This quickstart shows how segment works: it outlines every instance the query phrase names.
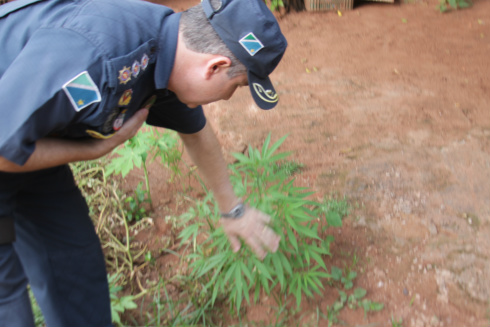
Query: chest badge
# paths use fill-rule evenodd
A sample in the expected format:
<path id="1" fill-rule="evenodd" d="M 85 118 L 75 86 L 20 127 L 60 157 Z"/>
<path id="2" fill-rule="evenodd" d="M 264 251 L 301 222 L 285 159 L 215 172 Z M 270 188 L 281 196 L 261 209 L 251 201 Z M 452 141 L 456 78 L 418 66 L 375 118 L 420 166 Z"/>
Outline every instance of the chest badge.
<path id="1" fill-rule="evenodd" d="M 123 126 L 124 120 L 127 110 L 123 110 L 119 115 L 114 121 L 113 126 L 113 130 L 117 131 Z"/>
<path id="2" fill-rule="evenodd" d="M 139 74 L 141 70 L 141 64 L 137 61 L 135 61 L 132 66 L 132 74 L 134 78 L 138 78 L 137 77 Z"/>
<path id="3" fill-rule="evenodd" d="M 132 97 L 132 93 L 133 93 L 132 89 L 128 89 L 127 91 L 126 89 L 120 98 L 118 104 L 120 106 L 128 106 L 131 101 Z"/>
<path id="4" fill-rule="evenodd" d="M 122 70 L 119 71 L 119 76 L 118 78 L 120 82 L 120 84 L 125 84 L 131 80 L 131 71 L 129 67 L 124 66 Z"/>
<path id="5" fill-rule="evenodd" d="M 147 67 L 149 62 L 149 58 L 147 54 L 144 54 L 141 60 L 141 67 L 144 71 Z"/>

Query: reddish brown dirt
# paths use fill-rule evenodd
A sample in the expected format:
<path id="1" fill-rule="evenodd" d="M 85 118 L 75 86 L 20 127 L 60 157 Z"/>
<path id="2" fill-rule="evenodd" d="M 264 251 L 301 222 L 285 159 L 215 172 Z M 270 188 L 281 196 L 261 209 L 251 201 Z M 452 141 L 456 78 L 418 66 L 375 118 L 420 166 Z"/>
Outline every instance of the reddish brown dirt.
<path id="1" fill-rule="evenodd" d="M 319 198 L 330 195 L 345 196 L 355 208 L 340 230 L 336 230 L 333 260 L 327 262 L 341 267 L 352 263 L 353 255 L 357 257 L 355 286 L 367 289 L 369 299 L 384 303 L 383 311 L 365 316 L 362 311 L 343 310 L 339 317 L 347 326 L 392 326 L 391 318 L 403 319 L 403 326 L 490 326 L 490 1 L 474 0 L 473 8 L 441 14 L 436 8 L 437 0 L 414 0 L 395 4 L 363 2 L 339 16 L 336 12 L 306 12 L 277 15 L 289 45 L 284 59 L 272 76 L 280 96 L 280 105 L 270 112 L 257 109 L 247 90 L 242 88 L 230 101 L 208 105 L 205 111 L 221 142 L 227 159 L 232 160 L 228 153 L 240 151 L 248 144 L 260 146 L 269 132 L 275 141 L 286 134 L 290 135 L 280 150 L 293 151 L 293 159 L 304 164 L 305 168 L 297 178 L 298 183 L 316 190 Z M 156 206 L 155 219 L 158 228 L 153 233 L 167 233 L 170 227 L 163 222 L 164 216 L 183 209 L 182 198 L 175 195 L 179 186 L 165 185 L 168 176 L 153 168 L 150 173 Z M 304 301 L 298 319 L 298 325 L 327 326 L 327 320 L 321 318 L 317 324 L 316 310 L 326 311 L 338 295 L 335 289 L 327 287 L 323 296 Z M 267 300 L 247 310 L 247 320 L 265 324 L 272 315 L 274 301 Z M 159 2 L 180 11 L 194 4 L 197 0 L 163 0 Z M 173 264 L 160 262 L 160 269 L 171 268 Z"/>

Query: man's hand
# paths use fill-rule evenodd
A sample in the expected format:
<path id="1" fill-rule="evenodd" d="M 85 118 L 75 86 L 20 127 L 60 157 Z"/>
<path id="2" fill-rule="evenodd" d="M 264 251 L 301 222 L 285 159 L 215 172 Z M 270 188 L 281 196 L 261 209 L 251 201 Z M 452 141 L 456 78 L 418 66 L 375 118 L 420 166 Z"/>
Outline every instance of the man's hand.
<path id="1" fill-rule="evenodd" d="M 115 133 L 112 137 L 105 140 L 92 140 L 93 146 L 97 147 L 97 153 L 94 159 L 102 156 L 110 152 L 116 147 L 136 135 L 139 129 L 145 121 L 148 115 L 148 109 L 142 109 L 137 112 L 127 121 L 124 124 L 119 131 Z"/>
<path id="2" fill-rule="evenodd" d="M 270 217 L 267 215 L 257 210 L 247 206 L 244 215 L 241 217 L 236 219 L 230 218 L 223 218 L 220 220 L 221 224 L 231 243 L 233 251 L 236 252 L 240 249 L 241 245 L 240 239 L 244 240 L 262 261 L 265 257 L 268 251 L 274 252 L 277 251 L 279 245 L 280 237 L 267 225 L 270 221 Z"/>
<path id="3" fill-rule="evenodd" d="M 25 164 L 21 166 L 0 156 L 0 171 L 7 172 L 26 172 L 49 168 L 77 161 L 96 159 L 110 152 L 116 147 L 135 135 L 146 119 L 149 110 L 143 109 L 134 114 L 122 127 L 114 136 L 106 140 L 86 139 L 81 140 L 56 138 L 50 137 L 43 138 L 37 141 L 35 149 Z"/>

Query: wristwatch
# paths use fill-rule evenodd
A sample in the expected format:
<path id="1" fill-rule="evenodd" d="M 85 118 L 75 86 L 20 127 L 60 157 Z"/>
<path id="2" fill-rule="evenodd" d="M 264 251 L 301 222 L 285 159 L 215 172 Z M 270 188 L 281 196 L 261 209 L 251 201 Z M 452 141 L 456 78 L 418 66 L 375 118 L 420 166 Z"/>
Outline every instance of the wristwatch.
<path id="1" fill-rule="evenodd" d="M 244 215 L 245 209 L 245 205 L 242 203 L 240 203 L 237 205 L 227 213 L 221 213 L 221 217 L 223 218 L 227 218 L 236 219 L 240 218 Z"/>

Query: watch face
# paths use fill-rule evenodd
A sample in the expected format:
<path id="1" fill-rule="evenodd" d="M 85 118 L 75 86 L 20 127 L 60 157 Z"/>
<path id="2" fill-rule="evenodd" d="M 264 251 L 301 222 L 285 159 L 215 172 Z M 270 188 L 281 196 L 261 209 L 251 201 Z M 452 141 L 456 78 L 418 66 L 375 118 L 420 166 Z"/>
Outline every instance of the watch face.
<path id="1" fill-rule="evenodd" d="M 245 211 L 245 206 L 241 203 L 236 206 L 228 213 L 223 213 L 221 216 L 224 218 L 232 218 L 234 219 L 242 217 Z"/>

